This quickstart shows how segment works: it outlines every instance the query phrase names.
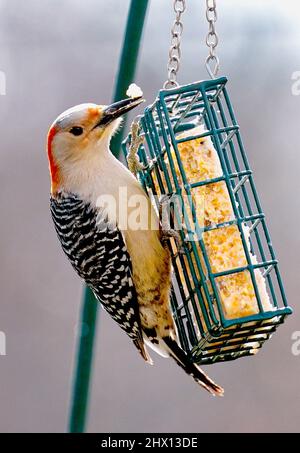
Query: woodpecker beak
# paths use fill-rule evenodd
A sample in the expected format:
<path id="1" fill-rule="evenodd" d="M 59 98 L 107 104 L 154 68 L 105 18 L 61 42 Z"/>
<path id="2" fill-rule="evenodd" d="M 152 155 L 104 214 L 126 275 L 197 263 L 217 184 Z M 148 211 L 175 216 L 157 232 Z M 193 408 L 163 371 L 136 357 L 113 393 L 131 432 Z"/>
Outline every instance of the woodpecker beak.
<path id="1" fill-rule="evenodd" d="M 141 97 L 136 98 L 129 98 L 112 104 L 106 107 L 103 112 L 100 120 L 94 127 L 94 128 L 110 124 L 113 121 L 134 108 L 141 104 L 145 100 Z"/>

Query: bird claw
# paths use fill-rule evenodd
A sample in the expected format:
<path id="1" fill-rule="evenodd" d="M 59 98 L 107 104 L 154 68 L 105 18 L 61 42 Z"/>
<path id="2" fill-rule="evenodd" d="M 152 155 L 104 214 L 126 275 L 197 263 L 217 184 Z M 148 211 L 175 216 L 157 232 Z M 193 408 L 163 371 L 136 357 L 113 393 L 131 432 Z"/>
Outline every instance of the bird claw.
<path id="1" fill-rule="evenodd" d="M 147 168 L 138 160 L 137 155 L 128 157 L 127 162 L 128 160 L 128 167 L 131 172 L 136 176 L 138 172 L 143 171 Z"/>
<path id="2" fill-rule="evenodd" d="M 178 248 L 181 248 L 181 239 L 180 235 L 176 230 L 172 229 L 168 229 L 166 230 L 162 228 L 161 231 L 161 240 L 164 244 L 171 239 L 174 239 L 176 244 Z"/>
<path id="3" fill-rule="evenodd" d="M 140 146 L 144 143 L 144 139 L 143 137 L 139 135 L 139 124 L 135 121 L 134 121 L 131 126 L 131 142 L 129 152 L 127 157 L 128 167 L 131 172 L 132 172 L 136 177 L 138 172 L 145 170 L 145 166 L 139 161 L 138 156 L 138 151 Z"/>
<path id="4" fill-rule="evenodd" d="M 161 234 L 161 242 L 165 245 L 170 239 L 174 239 L 175 242 L 178 249 L 178 253 L 182 253 L 182 242 L 180 234 L 177 230 L 171 228 L 169 218 L 167 218 L 163 215 L 162 214 L 162 210 L 165 203 L 169 203 L 170 199 L 170 195 L 166 194 L 162 194 L 159 200 L 159 213 L 161 222 L 160 226 Z"/>
<path id="5" fill-rule="evenodd" d="M 161 241 L 164 247 L 167 247 L 167 242 L 174 238 L 177 249 L 177 254 L 180 255 L 185 255 L 186 253 L 184 242 L 182 242 L 180 235 L 177 231 L 171 229 L 167 231 L 163 231 L 161 235 Z"/>

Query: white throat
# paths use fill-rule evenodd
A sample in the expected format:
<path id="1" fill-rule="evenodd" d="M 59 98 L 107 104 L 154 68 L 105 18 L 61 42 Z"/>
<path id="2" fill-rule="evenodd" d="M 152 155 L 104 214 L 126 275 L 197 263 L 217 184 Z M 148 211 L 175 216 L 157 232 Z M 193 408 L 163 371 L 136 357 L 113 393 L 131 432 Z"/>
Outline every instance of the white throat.
<path id="1" fill-rule="evenodd" d="M 145 194 L 142 188 L 138 182 L 124 165 L 114 157 L 109 148 L 109 140 L 99 142 L 98 146 L 83 150 L 82 158 L 75 160 L 66 160 L 62 162 L 63 192 L 78 194 L 81 198 L 95 206 L 99 197 L 105 195 L 111 195 L 118 203 L 119 197 L 119 189 L 124 187 L 128 188 L 128 194 L 139 193 Z"/>

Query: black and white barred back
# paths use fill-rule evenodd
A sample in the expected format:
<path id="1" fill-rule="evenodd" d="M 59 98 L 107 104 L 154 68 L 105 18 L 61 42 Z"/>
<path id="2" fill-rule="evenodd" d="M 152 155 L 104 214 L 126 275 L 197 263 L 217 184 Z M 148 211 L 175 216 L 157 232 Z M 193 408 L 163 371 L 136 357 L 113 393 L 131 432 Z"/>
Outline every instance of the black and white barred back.
<path id="1" fill-rule="evenodd" d="M 132 278 L 132 265 L 122 234 L 117 227 L 107 226 L 107 219 L 104 213 L 73 195 L 58 194 L 55 198 L 51 197 L 50 202 L 51 212 L 56 231 L 64 251 L 77 273 L 93 291 L 96 297 L 110 315 L 130 337 L 140 350 L 143 343 L 137 298 Z"/>
<path id="2" fill-rule="evenodd" d="M 108 226 L 105 214 L 80 199 L 75 195 L 61 193 L 50 201 L 52 216 L 57 233 L 63 249 L 79 276 L 90 286 L 96 297 L 111 316 L 130 337 L 146 361 L 152 363 L 151 359 L 145 348 L 141 326 L 137 297 L 132 277 L 132 264 L 122 234 L 117 227 Z M 169 353 L 182 368 L 195 379 L 195 381 L 214 394 L 223 394 L 223 389 L 217 385 L 194 364 L 190 362 L 187 356 L 172 337 L 167 336 L 162 339 Z M 149 338 L 155 345 L 156 335 L 154 330 L 153 338 Z"/>

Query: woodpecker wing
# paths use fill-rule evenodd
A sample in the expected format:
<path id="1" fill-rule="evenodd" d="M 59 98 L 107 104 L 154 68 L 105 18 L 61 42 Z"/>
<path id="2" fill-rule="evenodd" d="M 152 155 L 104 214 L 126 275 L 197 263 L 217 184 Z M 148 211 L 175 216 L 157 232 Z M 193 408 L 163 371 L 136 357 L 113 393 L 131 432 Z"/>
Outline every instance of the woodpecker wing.
<path id="1" fill-rule="evenodd" d="M 57 234 L 60 240 L 63 250 L 77 273 L 92 289 L 96 297 L 100 301 L 104 308 L 128 335 L 133 341 L 146 361 L 152 362 L 145 348 L 142 334 L 139 310 L 136 293 L 132 278 L 132 266 L 123 236 L 117 226 L 108 225 L 107 218 L 105 212 L 95 208 L 75 195 L 59 193 L 55 198 L 51 197 L 50 204 L 51 212 Z"/>

